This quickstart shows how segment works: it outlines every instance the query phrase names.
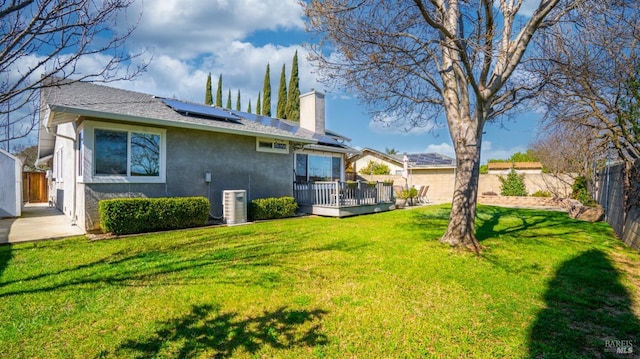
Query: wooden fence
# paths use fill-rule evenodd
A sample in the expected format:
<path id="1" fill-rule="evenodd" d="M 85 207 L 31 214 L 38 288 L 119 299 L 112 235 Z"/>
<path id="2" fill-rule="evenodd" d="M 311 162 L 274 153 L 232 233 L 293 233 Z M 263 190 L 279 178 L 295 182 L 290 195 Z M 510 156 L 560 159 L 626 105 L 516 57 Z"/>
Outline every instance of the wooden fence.
<path id="1" fill-rule="evenodd" d="M 46 173 L 42 172 L 23 172 L 23 200 L 30 203 L 42 203 L 48 201 L 48 185 L 46 177 Z"/>

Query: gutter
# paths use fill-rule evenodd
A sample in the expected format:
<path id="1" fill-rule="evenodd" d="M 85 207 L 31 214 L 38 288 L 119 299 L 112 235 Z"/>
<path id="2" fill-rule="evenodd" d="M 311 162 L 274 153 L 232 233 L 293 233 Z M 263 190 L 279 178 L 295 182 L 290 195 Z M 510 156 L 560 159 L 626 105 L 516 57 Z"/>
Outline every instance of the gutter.
<path id="1" fill-rule="evenodd" d="M 241 130 L 228 128 L 208 126 L 200 124 L 150 118 L 119 114 L 109 113 L 109 116 L 105 116 L 105 112 L 82 109 L 60 105 L 50 105 L 48 109 L 52 112 L 65 113 L 71 113 L 80 116 L 97 118 L 111 120 L 115 120 L 145 124 L 168 127 L 184 128 L 238 135 L 253 137 L 264 137 L 287 141 L 309 144 L 314 144 L 318 142 L 313 139 L 306 139 L 302 137 L 280 135 Z M 48 123 L 44 125 L 48 127 Z"/>

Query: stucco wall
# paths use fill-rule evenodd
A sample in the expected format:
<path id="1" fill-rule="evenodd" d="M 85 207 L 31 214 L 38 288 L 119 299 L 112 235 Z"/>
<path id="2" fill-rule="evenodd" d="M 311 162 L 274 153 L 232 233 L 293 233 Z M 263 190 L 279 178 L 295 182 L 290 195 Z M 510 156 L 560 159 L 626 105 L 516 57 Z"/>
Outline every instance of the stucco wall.
<path id="1" fill-rule="evenodd" d="M 99 230 L 98 211 L 98 201 L 102 199 L 124 197 L 207 196 L 211 203 L 211 213 L 216 216 L 222 216 L 222 190 L 247 190 L 247 201 L 258 198 L 281 196 L 292 196 L 293 166 L 293 153 L 285 154 L 256 152 L 256 139 L 252 137 L 223 134 L 175 128 L 167 128 L 166 184 L 92 184 L 88 183 L 84 185 L 85 202 L 83 206 L 87 215 L 83 222 L 86 231 Z M 208 171 L 213 177 L 210 184 L 205 182 L 205 175 Z"/>
<path id="2" fill-rule="evenodd" d="M 21 169 L 22 165 L 19 159 L 0 149 L 0 218 L 5 217 L 17 217 L 21 215 L 22 201 L 22 176 Z"/>
<path id="3" fill-rule="evenodd" d="M 454 184 L 455 180 L 453 169 L 432 170 L 429 174 L 411 174 L 407 182 L 408 185 L 418 187 L 422 185 L 429 185 L 427 196 L 431 201 L 450 201 L 453 197 Z M 568 197 L 571 191 L 571 187 L 574 178 L 570 175 L 532 174 L 526 174 L 524 179 L 529 195 L 539 190 L 547 190 L 555 194 L 560 197 Z M 491 192 L 500 193 L 500 189 L 501 183 L 498 175 L 480 174 L 478 193 Z M 364 179 L 381 181 L 390 179 L 393 180 L 395 185 L 405 185 L 405 180 L 400 176 L 393 176 L 360 176 Z"/>
<path id="4" fill-rule="evenodd" d="M 563 198 L 569 197 L 574 179 L 574 175 L 564 174 L 557 175 L 549 174 L 524 174 L 524 181 L 527 191 L 530 195 L 540 190 L 549 191 L 556 196 Z M 479 194 L 487 192 L 494 192 L 500 195 L 501 189 L 501 183 L 499 177 L 506 177 L 506 175 L 481 174 L 479 182 Z"/>

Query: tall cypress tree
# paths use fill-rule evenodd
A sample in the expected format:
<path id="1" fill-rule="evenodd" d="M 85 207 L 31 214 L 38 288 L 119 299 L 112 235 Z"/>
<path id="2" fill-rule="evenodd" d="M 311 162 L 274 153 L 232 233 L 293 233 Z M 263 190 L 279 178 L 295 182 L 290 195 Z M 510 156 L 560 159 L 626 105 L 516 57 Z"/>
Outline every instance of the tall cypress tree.
<path id="1" fill-rule="evenodd" d="M 276 118 L 286 119 L 287 92 L 286 83 L 285 68 L 285 64 L 283 64 L 281 73 L 278 93 L 278 97 L 276 113 Z"/>
<path id="2" fill-rule="evenodd" d="M 300 91 L 299 86 L 298 63 L 298 55 L 296 50 L 293 59 L 287 98 L 286 118 L 292 121 L 299 121 L 300 117 Z"/>
<path id="3" fill-rule="evenodd" d="M 231 109 L 232 107 L 231 95 L 231 91 L 229 88 L 228 92 L 228 96 L 226 104 L 226 107 L 224 108 Z"/>
<path id="4" fill-rule="evenodd" d="M 263 90 L 263 98 L 261 106 L 262 110 L 262 115 L 270 117 L 271 115 L 271 95 L 270 72 L 270 67 L 268 63 L 267 65 L 264 79 Z"/>
<path id="5" fill-rule="evenodd" d="M 212 92 L 211 73 L 209 73 L 207 79 L 206 85 L 205 102 L 206 105 L 212 105 L 213 103 Z"/>
<path id="6" fill-rule="evenodd" d="M 219 77 L 216 95 L 216 106 L 218 107 L 222 107 L 222 76 L 220 73 Z"/>
<path id="7" fill-rule="evenodd" d="M 247 110 L 247 113 L 251 113 L 252 111 L 251 100 L 249 99 Z"/>
<path id="8" fill-rule="evenodd" d="M 238 89 L 236 101 L 236 111 L 241 111 L 241 99 L 240 90 Z"/>
<path id="9" fill-rule="evenodd" d="M 259 92 L 257 100 L 256 109 L 256 114 L 259 115 L 261 114 L 261 93 Z"/>

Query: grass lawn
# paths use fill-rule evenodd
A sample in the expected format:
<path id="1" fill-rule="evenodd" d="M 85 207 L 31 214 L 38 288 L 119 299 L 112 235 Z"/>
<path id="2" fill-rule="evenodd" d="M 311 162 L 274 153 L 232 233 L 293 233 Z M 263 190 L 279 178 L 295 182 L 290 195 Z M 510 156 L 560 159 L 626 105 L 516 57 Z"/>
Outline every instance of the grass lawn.
<path id="1" fill-rule="evenodd" d="M 188 230 L 90 242 L 81 237 L 0 247 L 0 358 L 220 357 L 355 358 L 419 357 L 528 358 L 632 357 L 640 352 L 640 255 L 617 241 L 606 223 L 590 224 L 569 219 L 566 213 L 479 206 L 477 233 L 486 249 L 480 257 L 453 249 L 437 242 L 446 227 L 450 207 L 445 205 L 341 219 L 308 217 L 238 226 Z M 616 353 L 617 341 L 631 341 L 633 354 L 624 356 Z"/>

